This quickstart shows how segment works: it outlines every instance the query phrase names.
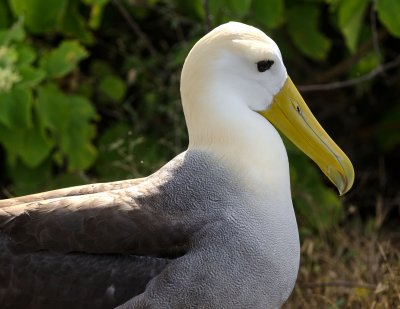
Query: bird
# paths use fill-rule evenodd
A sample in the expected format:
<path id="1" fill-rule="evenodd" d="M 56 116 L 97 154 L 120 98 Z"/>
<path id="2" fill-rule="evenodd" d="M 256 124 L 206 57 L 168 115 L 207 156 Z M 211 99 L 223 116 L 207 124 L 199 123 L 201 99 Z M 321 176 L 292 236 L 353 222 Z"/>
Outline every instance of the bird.
<path id="1" fill-rule="evenodd" d="M 0 303 L 2 308 L 259 308 L 279 308 L 289 297 L 294 287 L 299 269 L 300 249 L 299 233 L 291 196 L 288 156 L 279 131 L 311 158 L 342 194 L 351 189 L 354 179 L 354 171 L 351 161 L 322 128 L 309 109 L 288 74 L 278 45 L 260 29 L 238 22 L 228 22 L 213 29 L 199 40 L 189 52 L 182 68 L 180 92 L 189 138 L 188 148 L 154 173 L 143 178 L 85 185 L 7 199 L 0 201 Z"/>

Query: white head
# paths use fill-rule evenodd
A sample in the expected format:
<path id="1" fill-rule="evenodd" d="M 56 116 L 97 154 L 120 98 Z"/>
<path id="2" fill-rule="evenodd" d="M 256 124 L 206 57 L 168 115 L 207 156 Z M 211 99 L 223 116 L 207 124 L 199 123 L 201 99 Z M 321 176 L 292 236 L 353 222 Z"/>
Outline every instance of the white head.
<path id="1" fill-rule="evenodd" d="M 229 22 L 216 28 L 198 41 L 189 54 L 185 62 L 182 72 L 181 91 L 185 112 L 192 107 L 189 102 L 193 102 L 194 89 L 197 95 L 212 92 L 214 97 L 210 99 L 215 101 L 215 92 L 223 91 L 223 95 L 237 98 L 234 102 L 239 102 L 254 111 L 266 110 L 273 98 L 281 89 L 287 78 L 287 74 L 279 48 L 273 40 L 257 28 L 237 22 Z"/>
<path id="2" fill-rule="evenodd" d="M 288 76 L 278 47 L 274 41 L 257 28 L 236 22 L 231 22 L 217 27 L 197 42 L 188 55 L 183 67 L 181 79 L 181 93 L 183 106 L 189 133 L 189 149 L 203 149 L 221 157 L 236 171 L 250 175 L 246 181 L 259 183 L 265 180 L 270 187 L 274 182 L 280 189 L 283 181 L 289 187 L 289 176 L 286 152 L 280 137 L 271 123 L 277 127 L 318 164 L 323 171 L 338 187 L 341 194 L 351 187 L 354 177 L 354 173 L 351 163 L 345 155 L 330 138 L 315 119 Z"/>

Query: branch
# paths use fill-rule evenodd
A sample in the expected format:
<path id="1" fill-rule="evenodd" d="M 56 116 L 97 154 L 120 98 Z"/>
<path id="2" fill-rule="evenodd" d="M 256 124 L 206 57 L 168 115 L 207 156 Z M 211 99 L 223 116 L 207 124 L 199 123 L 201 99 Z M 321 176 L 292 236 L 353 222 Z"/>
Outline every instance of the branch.
<path id="1" fill-rule="evenodd" d="M 123 17 L 130 27 L 138 37 L 142 40 L 145 45 L 145 46 L 150 53 L 153 57 L 157 55 L 157 51 L 156 50 L 148 38 L 145 34 L 140 28 L 138 24 L 132 19 L 128 12 L 125 8 L 120 2 L 119 0 L 112 0 L 113 5 L 115 6 Z"/>
<path id="2" fill-rule="evenodd" d="M 341 62 L 337 64 L 333 67 L 320 74 L 319 75 L 316 80 L 317 82 L 322 83 L 328 82 L 341 74 L 348 71 L 353 65 L 357 62 L 369 51 L 373 48 L 376 43 L 374 38 L 371 38 L 370 40 L 360 46 L 360 47 L 354 54 L 349 57 L 347 57 Z M 385 39 L 388 35 L 385 29 L 381 29 L 376 35 L 376 41 L 379 42 Z"/>
<path id="3" fill-rule="evenodd" d="M 359 77 L 347 80 L 323 84 L 314 84 L 308 85 L 298 86 L 298 88 L 301 92 L 324 91 L 328 91 L 337 89 L 342 88 L 351 87 L 356 85 L 370 80 L 374 78 L 378 75 L 388 70 L 396 67 L 400 65 L 400 55 L 398 57 L 391 61 L 385 64 L 380 65 L 370 72 L 366 74 Z"/>

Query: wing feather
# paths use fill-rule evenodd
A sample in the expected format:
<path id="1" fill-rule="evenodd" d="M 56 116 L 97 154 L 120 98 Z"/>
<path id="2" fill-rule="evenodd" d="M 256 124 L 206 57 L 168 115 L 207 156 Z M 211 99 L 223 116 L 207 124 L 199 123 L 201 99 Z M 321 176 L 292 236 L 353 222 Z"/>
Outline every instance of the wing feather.
<path id="1" fill-rule="evenodd" d="M 53 308 L 112 308 L 143 292 L 148 282 L 160 273 L 169 262 L 169 259 L 136 256 L 76 254 L 61 255 L 56 253 L 44 252 L 21 254 L 15 254 L 8 249 L 7 244 L 8 240 L 0 235 L 0 300 L 1 308 L 36 308 L 40 309 Z"/>
<path id="2" fill-rule="evenodd" d="M 8 207 L 16 205 L 38 201 L 64 197 L 89 194 L 103 192 L 111 190 L 121 189 L 130 187 L 139 184 L 147 179 L 146 176 L 145 178 L 141 178 L 118 181 L 105 183 L 100 183 L 77 186 L 49 191 L 45 192 L 18 197 L 2 200 L 0 200 L 0 208 Z"/>
<path id="3" fill-rule="evenodd" d="M 103 192 L 54 198 L 9 206 L 0 208 L 0 230 L 11 238 L 10 247 L 16 252 L 25 252 L 43 250 L 50 250 L 63 253 L 72 252 L 103 253 L 127 253 L 143 255 L 164 256 L 176 256 L 185 249 L 186 241 L 190 234 L 187 228 L 181 220 L 164 214 L 152 201 L 157 193 L 157 187 L 143 185 Z"/>

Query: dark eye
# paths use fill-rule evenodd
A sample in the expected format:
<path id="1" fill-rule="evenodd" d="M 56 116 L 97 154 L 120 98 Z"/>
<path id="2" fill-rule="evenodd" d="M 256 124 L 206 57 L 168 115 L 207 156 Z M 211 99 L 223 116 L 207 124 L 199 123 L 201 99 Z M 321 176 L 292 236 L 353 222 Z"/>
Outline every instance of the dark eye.
<path id="1" fill-rule="evenodd" d="M 271 67 L 274 63 L 274 61 L 270 60 L 264 60 L 257 62 L 257 68 L 259 72 L 264 72 L 270 69 Z"/>

